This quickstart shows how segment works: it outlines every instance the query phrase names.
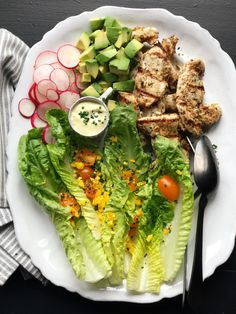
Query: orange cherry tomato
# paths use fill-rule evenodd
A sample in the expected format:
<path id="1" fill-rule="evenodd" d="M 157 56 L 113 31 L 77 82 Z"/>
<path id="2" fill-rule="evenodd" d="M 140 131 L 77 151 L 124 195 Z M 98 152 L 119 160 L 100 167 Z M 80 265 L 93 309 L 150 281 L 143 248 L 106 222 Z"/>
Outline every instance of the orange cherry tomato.
<path id="1" fill-rule="evenodd" d="M 84 166 L 93 166 L 95 164 L 97 155 L 91 151 L 87 149 L 82 149 L 78 152 L 78 156 L 81 161 L 86 165 Z"/>
<path id="2" fill-rule="evenodd" d="M 82 179 L 85 180 L 90 179 L 91 175 L 94 173 L 94 169 L 90 168 L 92 167 L 85 166 L 82 170 L 79 171 L 81 172 L 79 172 Z"/>
<path id="3" fill-rule="evenodd" d="M 180 193 L 178 184 L 175 180 L 170 177 L 166 175 L 162 177 L 157 181 L 157 185 L 161 193 L 167 200 L 172 201 L 176 201 L 178 198 Z"/>
<path id="4" fill-rule="evenodd" d="M 89 199 L 93 199 L 94 198 L 96 194 L 96 190 L 94 189 L 93 184 L 91 180 L 86 180 L 84 186 L 84 190 L 86 194 L 86 195 Z"/>
<path id="5" fill-rule="evenodd" d="M 137 189 L 137 182 L 138 180 L 136 176 L 134 175 L 133 175 L 130 182 L 128 184 L 130 191 L 133 192 Z"/>

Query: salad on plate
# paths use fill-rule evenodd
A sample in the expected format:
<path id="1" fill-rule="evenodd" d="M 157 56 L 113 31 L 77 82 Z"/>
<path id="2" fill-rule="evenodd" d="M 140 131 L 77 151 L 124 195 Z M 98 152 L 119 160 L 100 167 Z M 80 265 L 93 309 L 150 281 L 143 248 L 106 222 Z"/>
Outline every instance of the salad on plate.
<path id="1" fill-rule="evenodd" d="M 33 82 L 29 90 L 28 96 L 19 102 L 19 112 L 31 121 L 32 129 L 20 138 L 18 149 L 18 166 L 31 194 L 47 213 L 55 227 L 62 243 L 67 257 L 78 279 L 91 283 L 101 283 L 107 287 L 125 284 L 128 291 L 158 293 L 163 282 L 172 282 L 180 269 L 191 229 L 194 205 L 193 188 L 188 156 L 189 148 L 185 138 L 186 133 L 194 137 L 198 137 L 220 119 L 222 113 L 218 104 L 204 104 L 204 88 L 202 78 L 204 71 L 204 62 L 197 58 L 184 63 L 179 59 L 176 50 L 178 39 L 175 35 L 160 41 L 157 28 L 139 26 L 132 29 L 123 25 L 111 16 L 102 18 L 94 18 L 90 20 L 91 32 L 83 32 L 75 45 L 63 44 L 57 51 L 47 50 L 41 52 L 36 59 L 33 71 Z M 94 111 L 85 104 L 77 114 L 77 121 L 83 124 L 85 132 L 83 136 L 74 131 L 69 122 L 68 113 L 71 107 L 83 96 L 87 96 L 99 98 L 111 86 L 114 91 L 107 101 L 107 107 L 109 111 L 109 123 L 102 137 L 86 137 L 91 127 L 100 129 L 104 120 L 100 118 L 101 108 Z"/>

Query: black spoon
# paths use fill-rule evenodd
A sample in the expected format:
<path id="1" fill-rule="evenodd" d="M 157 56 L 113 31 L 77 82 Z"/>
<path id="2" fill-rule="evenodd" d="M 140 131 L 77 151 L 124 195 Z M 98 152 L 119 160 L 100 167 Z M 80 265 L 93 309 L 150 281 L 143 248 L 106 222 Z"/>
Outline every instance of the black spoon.
<path id="1" fill-rule="evenodd" d="M 203 227 L 204 211 L 208 202 L 208 195 L 215 190 L 218 184 L 219 179 L 219 175 L 218 162 L 212 144 L 207 136 L 203 135 L 198 141 L 195 149 L 193 170 L 194 178 L 196 185 L 197 185 L 199 194 L 201 194 L 199 202 L 199 207 L 197 223 L 194 256 L 191 276 L 189 288 L 185 301 L 183 306 L 184 312 L 189 313 L 189 310 L 192 309 L 194 313 L 201 313 L 200 308 L 202 304 L 203 296 L 203 284 L 202 261 L 202 249 L 203 231 Z M 188 311 L 186 311 L 188 307 Z"/>

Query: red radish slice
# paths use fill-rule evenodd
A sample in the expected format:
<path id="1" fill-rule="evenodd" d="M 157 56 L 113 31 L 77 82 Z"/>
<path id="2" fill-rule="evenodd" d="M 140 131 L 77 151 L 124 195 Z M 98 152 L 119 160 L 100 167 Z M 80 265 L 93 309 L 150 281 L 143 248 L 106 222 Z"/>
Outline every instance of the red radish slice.
<path id="1" fill-rule="evenodd" d="M 47 100 L 47 97 L 42 95 L 43 94 L 39 93 L 37 84 L 35 84 L 34 92 L 35 94 L 36 99 L 38 103 L 41 103 Z"/>
<path id="2" fill-rule="evenodd" d="M 40 65 L 53 63 L 58 61 L 57 58 L 57 54 L 55 52 L 48 50 L 44 50 L 46 51 L 41 52 L 36 59 L 35 64 L 35 68 L 39 67 Z"/>
<path id="3" fill-rule="evenodd" d="M 57 90 L 57 86 L 53 81 L 46 79 L 44 79 L 40 81 L 37 86 L 38 92 L 44 96 L 46 96 L 47 92 L 48 89 L 52 89 Z"/>
<path id="4" fill-rule="evenodd" d="M 69 90 L 65 91 L 60 94 L 60 98 L 58 102 L 65 111 L 68 111 L 73 104 L 80 98 L 80 94 L 77 92 Z"/>
<path id="5" fill-rule="evenodd" d="M 56 85 L 59 91 L 63 91 L 67 90 L 70 84 L 69 78 L 66 72 L 62 69 L 55 69 L 51 72 L 50 76 L 50 80 L 54 82 Z"/>
<path id="6" fill-rule="evenodd" d="M 36 106 L 38 105 L 38 102 L 36 98 L 35 92 L 35 88 L 36 84 L 34 83 L 30 88 L 28 94 L 29 98 L 33 101 Z"/>
<path id="7" fill-rule="evenodd" d="M 42 65 L 36 68 L 33 75 L 34 82 L 38 84 L 41 80 L 45 79 L 49 79 L 51 72 L 53 71 L 53 67 L 52 66 L 48 64 L 43 64 L 45 65 Z"/>
<path id="8" fill-rule="evenodd" d="M 70 90 L 78 93 L 78 88 L 76 84 L 75 83 L 74 81 L 70 86 L 69 89 Z"/>
<path id="9" fill-rule="evenodd" d="M 57 52 L 58 61 L 65 67 L 71 69 L 77 67 L 78 63 L 79 65 L 80 57 L 80 51 L 74 46 L 70 44 L 67 44 L 60 47 Z"/>
<path id="10" fill-rule="evenodd" d="M 18 105 L 18 108 L 21 115 L 26 118 L 30 118 L 34 113 L 36 108 L 36 106 L 33 101 L 29 98 L 25 98 L 21 99 Z"/>
<path id="11" fill-rule="evenodd" d="M 43 120 L 44 121 L 46 121 L 45 113 L 50 109 L 61 109 L 61 107 L 58 103 L 51 101 L 48 100 L 38 105 L 37 110 L 37 111 L 39 118 Z"/>
<path id="12" fill-rule="evenodd" d="M 42 139 L 45 145 L 46 144 L 54 144 L 56 141 L 51 132 L 51 129 L 48 125 L 44 127 L 42 134 Z"/>
<path id="13" fill-rule="evenodd" d="M 57 101 L 58 100 L 60 96 L 59 96 L 58 92 L 53 89 L 48 89 L 46 93 L 47 100 L 48 99 L 53 101 Z"/>
<path id="14" fill-rule="evenodd" d="M 64 70 L 67 74 L 69 78 L 70 82 L 70 84 L 74 83 L 75 81 L 75 74 L 73 69 L 69 69 L 64 67 L 63 65 L 58 62 L 54 63 L 52 63 L 51 66 L 55 69 L 59 68 Z"/>
<path id="15" fill-rule="evenodd" d="M 84 90 L 87 86 L 87 85 L 81 82 L 81 76 L 79 72 L 76 76 L 76 78 L 75 83 L 77 87 L 80 91 Z"/>
<path id="16" fill-rule="evenodd" d="M 44 127 L 48 124 L 47 123 L 39 118 L 37 112 L 36 112 L 32 115 L 31 120 L 31 124 L 33 128 L 39 128 Z"/>

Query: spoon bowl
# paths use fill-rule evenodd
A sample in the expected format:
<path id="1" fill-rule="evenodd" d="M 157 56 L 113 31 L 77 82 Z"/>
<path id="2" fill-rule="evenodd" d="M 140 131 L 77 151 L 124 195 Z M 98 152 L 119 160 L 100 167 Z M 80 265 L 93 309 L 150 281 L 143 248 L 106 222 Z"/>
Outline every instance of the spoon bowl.
<path id="1" fill-rule="evenodd" d="M 218 161 L 214 150 L 211 142 L 207 136 L 203 135 L 198 142 L 195 149 L 194 162 L 194 166 L 193 170 L 195 182 L 197 186 L 201 193 L 209 194 L 217 187 L 219 180 L 219 172 Z"/>

